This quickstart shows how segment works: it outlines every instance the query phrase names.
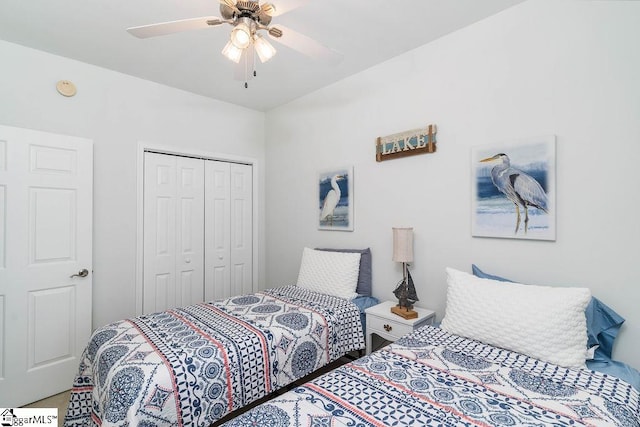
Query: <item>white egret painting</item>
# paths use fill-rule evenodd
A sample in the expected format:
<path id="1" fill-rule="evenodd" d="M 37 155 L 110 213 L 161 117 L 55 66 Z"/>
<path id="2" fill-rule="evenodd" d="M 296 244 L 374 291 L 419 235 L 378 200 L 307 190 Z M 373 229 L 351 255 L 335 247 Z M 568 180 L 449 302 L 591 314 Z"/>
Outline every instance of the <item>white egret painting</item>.
<path id="1" fill-rule="evenodd" d="M 318 183 L 319 209 L 319 218 L 318 229 L 323 230 L 353 231 L 353 167 L 345 167 L 319 172 Z"/>
<path id="2" fill-rule="evenodd" d="M 545 136 L 499 144 L 472 148 L 472 236 L 542 240 L 556 240 L 555 185 L 555 136 Z"/>

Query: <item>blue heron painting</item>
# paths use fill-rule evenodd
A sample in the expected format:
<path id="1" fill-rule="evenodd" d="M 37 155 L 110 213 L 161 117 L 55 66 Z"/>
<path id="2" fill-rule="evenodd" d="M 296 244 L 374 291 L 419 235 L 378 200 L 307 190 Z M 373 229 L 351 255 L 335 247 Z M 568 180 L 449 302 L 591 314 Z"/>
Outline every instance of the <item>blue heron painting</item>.
<path id="1" fill-rule="evenodd" d="M 555 163 L 555 140 L 551 139 L 536 143 L 515 144 L 491 148 L 475 149 L 473 159 L 475 171 L 474 196 L 475 215 L 473 225 L 473 235 L 491 237 L 507 237 L 551 240 L 555 240 L 555 219 L 552 203 Z"/>

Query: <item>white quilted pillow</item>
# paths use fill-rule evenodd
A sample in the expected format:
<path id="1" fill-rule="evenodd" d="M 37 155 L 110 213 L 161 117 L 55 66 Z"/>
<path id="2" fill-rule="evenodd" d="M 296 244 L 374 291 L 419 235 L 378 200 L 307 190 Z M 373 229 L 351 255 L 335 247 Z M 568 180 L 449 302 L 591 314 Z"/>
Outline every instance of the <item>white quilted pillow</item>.
<path id="1" fill-rule="evenodd" d="M 587 333 L 585 309 L 591 297 L 590 289 L 584 288 L 553 287 L 517 284 L 479 278 L 447 267 L 447 276 L 448 288 L 445 315 L 441 324 L 441 328 L 452 333 L 477 340 L 565 367 L 585 367 Z"/>
<path id="2" fill-rule="evenodd" d="M 355 253 L 332 252 L 315 250 L 308 248 L 304 248 L 297 284 L 299 286 L 313 291 L 340 297 L 347 299 L 351 299 L 357 296 L 356 289 L 359 271 L 361 253 Z"/>

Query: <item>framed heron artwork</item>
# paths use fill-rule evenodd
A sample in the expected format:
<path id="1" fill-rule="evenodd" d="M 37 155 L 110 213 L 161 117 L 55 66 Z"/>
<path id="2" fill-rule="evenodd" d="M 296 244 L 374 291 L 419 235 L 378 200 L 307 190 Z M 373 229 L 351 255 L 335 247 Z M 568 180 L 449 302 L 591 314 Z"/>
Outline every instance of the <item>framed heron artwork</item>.
<path id="1" fill-rule="evenodd" d="M 319 172 L 318 177 L 318 230 L 353 231 L 354 227 L 353 200 L 353 166 L 338 168 Z"/>
<path id="2" fill-rule="evenodd" d="M 472 177 L 472 236 L 540 240 L 556 240 L 555 179 L 555 136 L 544 136 L 485 146 L 473 147 L 471 159 Z"/>

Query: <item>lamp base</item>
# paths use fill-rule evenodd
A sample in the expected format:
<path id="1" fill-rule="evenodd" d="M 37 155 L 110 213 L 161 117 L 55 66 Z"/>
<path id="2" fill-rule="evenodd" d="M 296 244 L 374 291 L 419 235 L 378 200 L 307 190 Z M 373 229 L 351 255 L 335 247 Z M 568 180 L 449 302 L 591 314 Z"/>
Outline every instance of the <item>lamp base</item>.
<path id="1" fill-rule="evenodd" d="M 406 319 L 411 319 L 416 318 L 418 317 L 418 313 L 414 310 L 405 308 L 398 305 L 391 307 L 390 311 L 395 314 L 400 316 Z"/>

